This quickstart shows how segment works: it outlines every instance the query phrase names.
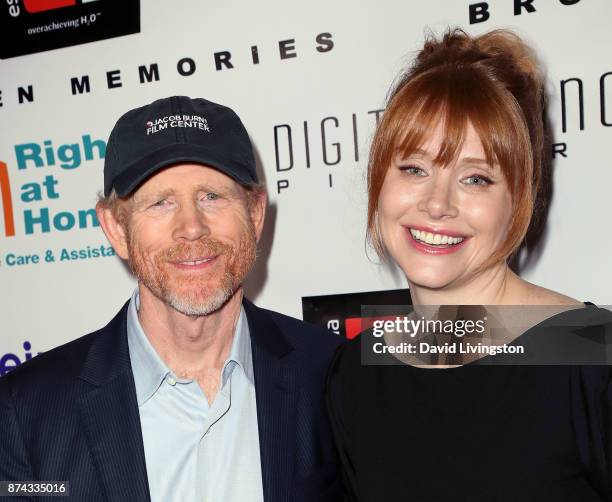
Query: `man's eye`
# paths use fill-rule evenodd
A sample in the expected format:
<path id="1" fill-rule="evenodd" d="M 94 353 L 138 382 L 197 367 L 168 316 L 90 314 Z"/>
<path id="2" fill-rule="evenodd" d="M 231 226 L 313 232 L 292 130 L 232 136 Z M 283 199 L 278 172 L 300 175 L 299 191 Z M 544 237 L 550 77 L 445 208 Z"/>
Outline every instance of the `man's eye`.
<path id="1" fill-rule="evenodd" d="M 168 201 L 166 200 L 168 199 L 160 199 L 152 204 L 151 207 L 162 207 L 166 205 Z"/>
<path id="2" fill-rule="evenodd" d="M 220 196 L 216 193 L 210 192 L 205 194 L 205 200 L 207 200 L 211 201 L 219 199 Z"/>

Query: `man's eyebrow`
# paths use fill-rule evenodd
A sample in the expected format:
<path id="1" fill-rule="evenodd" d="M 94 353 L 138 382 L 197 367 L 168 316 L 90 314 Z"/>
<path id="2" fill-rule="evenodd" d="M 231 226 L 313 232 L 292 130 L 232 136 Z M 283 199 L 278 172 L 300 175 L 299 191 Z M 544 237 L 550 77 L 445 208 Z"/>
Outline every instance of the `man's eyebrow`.
<path id="1" fill-rule="evenodd" d="M 228 198 L 238 198 L 242 195 L 238 184 L 232 185 L 216 185 L 216 186 L 204 183 L 194 186 L 196 192 L 213 192 Z"/>
<path id="2" fill-rule="evenodd" d="M 134 195 L 134 201 L 136 204 L 148 201 L 152 199 L 162 199 L 172 195 L 175 193 L 175 189 L 164 189 L 166 190 L 156 191 L 154 190 L 147 194 L 141 195 Z"/>
<path id="3" fill-rule="evenodd" d="M 200 192 L 201 191 L 215 192 L 224 193 L 231 191 L 228 187 L 220 186 L 215 186 L 210 184 L 204 183 L 199 184 L 194 186 L 194 191 Z"/>
<path id="4" fill-rule="evenodd" d="M 240 192 L 232 187 L 216 185 L 212 185 L 208 183 L 203 183 L 192 186 L 192 193 L 203 192 L 212 192 L 226 196 L 238 196 Z M 153 199 L 158 200 L 167 198 L 176 194 L 178 190 L 171 188 L 167 188 L 159 191 L 153 190 L 145 195 L 137 196 L 133 199 L 136 204 L 145 203 Z"/>

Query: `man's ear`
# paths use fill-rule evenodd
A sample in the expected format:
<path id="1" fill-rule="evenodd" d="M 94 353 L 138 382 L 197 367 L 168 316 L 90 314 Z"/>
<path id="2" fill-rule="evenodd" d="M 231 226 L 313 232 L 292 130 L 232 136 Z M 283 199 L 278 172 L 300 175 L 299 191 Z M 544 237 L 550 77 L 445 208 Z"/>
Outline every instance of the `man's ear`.
<path id="1" fill-rule="evenodd" d="M 128 260 L 127 231 L 125 225 L 120 222 L 111 208 L 106 207 L 100 203 L 96 203 L 96 212 L 98 220 L 108 240 L 118 256 L 125 260 Z"/>
<path id="2" fill-rule="evenodd" d="M 267 193 L 265 189 L 256 188 L 254 193 L 250 194 L 249 209 L 250 217 L 255 229 L 256 237 L 258 243 L 263 230 L 267 202 Z"/>

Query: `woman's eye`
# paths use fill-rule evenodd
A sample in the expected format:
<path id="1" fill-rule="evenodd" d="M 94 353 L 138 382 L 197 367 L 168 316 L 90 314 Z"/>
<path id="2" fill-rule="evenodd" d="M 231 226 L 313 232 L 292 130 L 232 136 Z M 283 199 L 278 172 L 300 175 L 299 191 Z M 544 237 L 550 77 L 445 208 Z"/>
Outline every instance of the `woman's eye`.
<path id="1" fill-rule="evenodd" d="M 476 186 L 483 186 L 491 184 L 491 180 L 483 176 L 479 175 L 474 175 L 469 177 L 464 180 L 464 184 Z"/>
<path id="2" fill-rule="evenodd" d="M 417 166 L 401 166 L 400 169 L 408 174 L 416 176 L 426 176 L 426 172 L 421 168 Z"/>

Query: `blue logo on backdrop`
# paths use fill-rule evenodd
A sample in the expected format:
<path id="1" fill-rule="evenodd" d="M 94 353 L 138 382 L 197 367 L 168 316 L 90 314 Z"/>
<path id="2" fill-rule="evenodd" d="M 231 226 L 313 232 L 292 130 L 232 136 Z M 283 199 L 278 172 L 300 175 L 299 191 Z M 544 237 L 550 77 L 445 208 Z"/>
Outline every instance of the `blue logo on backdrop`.
<path id="1" fill-rule="evenodd" d="M 31 343 L 28 341 L 24 341 L 22 346 L 24 350 L 24 355 L 19 355 L 12 353 L 6 353 L 0 357 L 0 377 L 5 375 L 18 366 L 24 362 L 32 359 L 36 354 L 32 354 L 31 349 Z"/>

